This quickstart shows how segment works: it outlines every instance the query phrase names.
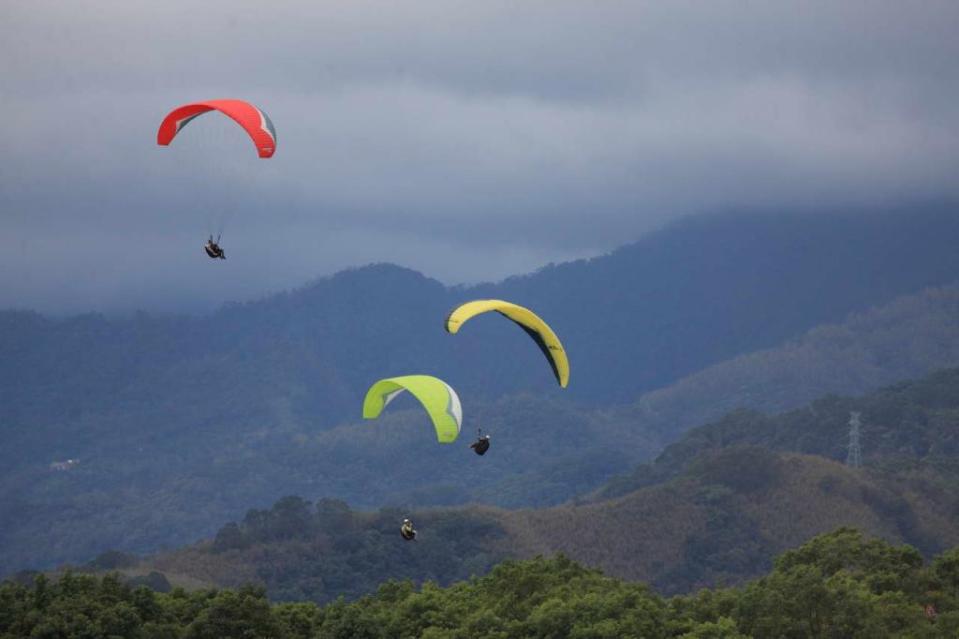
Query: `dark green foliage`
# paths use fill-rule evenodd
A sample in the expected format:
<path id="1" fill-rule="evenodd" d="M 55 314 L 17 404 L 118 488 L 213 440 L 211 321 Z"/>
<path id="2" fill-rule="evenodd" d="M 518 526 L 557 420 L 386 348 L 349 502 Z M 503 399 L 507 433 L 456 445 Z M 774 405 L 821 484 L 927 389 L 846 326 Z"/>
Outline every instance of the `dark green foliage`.
<path id="1" fill-rule="evenodd" d="M 55 582 L 39 576 L 31 587 L 10 582 L 0 585 L 0 639 L 31 637 L 72 637 L 150 639 L 388 639 L 403 637 L 431 639 L 622 639 L 744 639 L 751 637 L 873 639 L 880 637 L 925 638 L 954 637 L 959 625 L 958 549 L 947 552 L 927 567 L 914 549 L 868 539 L 852 529 L 839 529 L 780 556 L 769 574 L 739 589 L 702 590 L 694 594 L 665 599 L 643 585 L 612 579 L 560 556 L 499 564 L 488 575 L 442 588 L 429 581 L 417 588 L 411 580 L 383 582 L 374 594 L 349 603 L 341 599 L 322 607 L 309 603 L 270 604 L 261 588 L 246 586 L 237 590 L 155 593 L 145 588 L 131 588 L 112 576 L 97 578 L 67 573 Z"/>
<path id="2" fill-rule="evenodd" d="M 53 583 L 40 576 L 31 587 L 6 582 L 0 586 L 0 638 L 9 639 L 24 637 L 130 639 L 279 639 L 310 638 L 309 628 L 293 610 L 271 607 L 262 589 L 245 587 L 237 591 L 203 591 L 188 593 L 178 589 L 164 595 L 143 587 L 131 587 L 114 576 L 96 577 L 75 574 L 67 572 Z M 311 606 L 305 617 L 316 614 Z"/>
<path id="3" fill-rule="evenodd" d="M 218 592 L 204 602 L 204 607 L 185 629 L 184 639 L 245 639 L 255 637 L 269 638 L 282 636 L 286 632 L 274 614 L 263 590 L 251 587 L 245 587 L 236 592 L 227 590 Z"/>
<path id="4" fill-rule="evenodd" d="M 894 547 L 876 540 L 865 540 L 859 532 L 849 529 L 843 529 L 818 537 L 799 549 L 786 553 L 778 559 L 774 573 L 746 587 L 739 605 L 740 626 L 750 634 L 757 636 L 804 637 L 813 636 L 860 637 L 895 636 L 936 636 L 923 613 L 923 605 L 929 603 L 927 589 L 929 578 L 918 552 L 906 546 Z M 957 601 L 947 603 L 947 608 L 954 608 Z"/>
<path id="5" fill-rule="evenodd" d="M 727 629 L 731 634 L 693 634 L 689 636 L 741 636 L 798 638 L 815 637 L 871 638 L 876 637 L 951 637 L 951 625 L 945 621 L 959 605 L 959 599 L 933 594 L 930 589 L 935 581 L 935 563 L 932 569 L 924 568 L 919 553 L 907 546 L 895 547 L 880 541 L 866 539 L 854 530 L 843 529 L 817 537 L 797 550 L 787 552 L 778 559 L 771 573 L 737 591 L 701 592 L 694 596 L 675 597 L 670 604 L 694 628 L 734 621 L 736 626 Z M 924 611 L 926 605 L 934 605 L 937 618 L 928 618 Z"/>

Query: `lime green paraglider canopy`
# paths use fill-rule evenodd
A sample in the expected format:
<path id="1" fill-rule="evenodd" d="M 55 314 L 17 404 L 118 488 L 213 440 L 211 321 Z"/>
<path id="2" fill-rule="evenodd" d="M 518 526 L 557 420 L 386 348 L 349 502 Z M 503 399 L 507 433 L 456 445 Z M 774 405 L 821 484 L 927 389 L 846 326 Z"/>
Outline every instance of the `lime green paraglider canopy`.
<path id="1" fill-rule="evenodd" d="M 363 418 L 368 419 L 376 419 L 391 400 L 406 390 L 410 392 L 424 407 L 432 420 L 439 443 L 452 443 L 458 438 L 462 420 L 462 409 L 458 395 L 448 384 L 436 377 L 425 375 L 410 375 L 379 380 L 371 386 L 366 395 L 363 406 Z"/>

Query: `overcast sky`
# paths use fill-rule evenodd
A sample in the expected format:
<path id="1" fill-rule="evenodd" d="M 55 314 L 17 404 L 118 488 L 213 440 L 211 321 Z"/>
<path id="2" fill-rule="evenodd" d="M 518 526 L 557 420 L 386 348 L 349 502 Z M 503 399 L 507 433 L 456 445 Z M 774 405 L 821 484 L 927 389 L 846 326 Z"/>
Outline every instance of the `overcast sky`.
<path id="1" fill-rule="evenodd" d="M 959 2 L 743 1 L 480 1 L 166 2 L 32 0 L 0 3 L 0 306 L 44 310 L 197 309 L 291 287 L 348 266 L 386 260 L 409 266 L 447 283 L 496 279 L 556 261 L 602 253 L 682 215 L 738 209 L 875 207 L 918 200 L 956 199 L 959 188 Z M 275 157 L 261 161 L 240 129 L 216 113 L 197 118 L 168 149 L 155 145 L 156 128 L 167 111 L 186 102 L 221 97 L 248 99 L 270 115 L 279 135 Z M 206 234 L 225 223 L 226 261 L 213 263 L 200 250 Z"/>

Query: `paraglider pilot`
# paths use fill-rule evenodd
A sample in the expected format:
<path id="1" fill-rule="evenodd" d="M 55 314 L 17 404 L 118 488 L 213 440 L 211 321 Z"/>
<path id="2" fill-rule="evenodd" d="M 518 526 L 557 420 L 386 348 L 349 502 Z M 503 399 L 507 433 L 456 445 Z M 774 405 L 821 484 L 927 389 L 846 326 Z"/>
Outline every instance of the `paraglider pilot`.
<path id="1" fill-rule="evenodd" d="M 485 454 L 489 448 L 490 444 L 490 435 L 482 435 L 482 429 L 477 428 L 477 440 L 469 446 L 476 454 L 481 456 Z"/>
<path id="2" fill-rule="evenodd" d="M 416 536 L 416 531 L 413 527 L 412 522 L 407 518 L 403 520 L 403 523 L 400 530 L 402 538 L 408 541 L 414 540 Z"/>
<path id="3" fill-rule="evenodd" d="M 211 259 L 225 259 L 225 253 L 222 248 L 218 245 L 219 237 L 215 243 L 211 234 L 207 242 L 204 246 L 204 250 Z"/>

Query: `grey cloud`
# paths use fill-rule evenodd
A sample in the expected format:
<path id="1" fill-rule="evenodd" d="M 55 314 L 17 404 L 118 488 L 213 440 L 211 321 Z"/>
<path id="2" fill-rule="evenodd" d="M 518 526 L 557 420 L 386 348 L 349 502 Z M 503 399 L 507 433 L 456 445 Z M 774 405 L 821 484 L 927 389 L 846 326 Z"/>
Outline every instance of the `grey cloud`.
<path id="1" fill-rule="evenodd" d="M 54 2 L 9 3 L 0 30 L 0 100 L 5 122 L 0 135 L 0 306 L 62 308 L 190 307 L 288 287 L 337 268 L 374 261 L 397 261 L 449 282 L 492 279 L 554 261 L 607 250 L 681 214 L 738 208 L 866 207 L 913 199 L 956 198 L 957 129 L 959 5 L 952 2 L 620 2 L 204 3 Z M 196 120 L 168 150 L 155 147 L 155 128 L 165 111 L 190 99 L 241 96 L 265 108 L 278 128 L 278 154 L 268 162 L 256 159 L 248 142 L 227 121 Z M 228 268 L 215 272 L 194 260 L 195 244 L 228 212 Z M 55 246 L 37 264 L 34 246 Z"/>

